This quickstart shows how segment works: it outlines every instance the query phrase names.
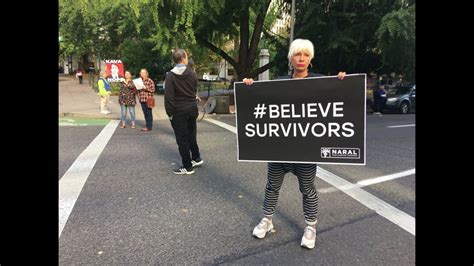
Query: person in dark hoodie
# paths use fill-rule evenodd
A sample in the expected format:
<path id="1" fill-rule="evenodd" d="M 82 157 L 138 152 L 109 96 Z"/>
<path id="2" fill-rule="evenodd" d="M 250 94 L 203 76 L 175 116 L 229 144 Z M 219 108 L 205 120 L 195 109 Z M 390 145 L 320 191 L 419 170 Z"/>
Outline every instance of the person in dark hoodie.
<path id="1" fill-rule="evenodd" d="M 382 112 L 387 101 L 386 92 L 382 87 L 379 87 L 375 90 L 374 95 L 374 103 L 375 109 L 373 114 L 375 114 L 380 116 L 382 115 L 381 111 Z"/>
<path id="2" fill-rule="evenodd" d="M 194 174 L 194 167 L 201 165 L 205 162 L 200 157 L 199 149 L 196 138 L 197 131 L 196 124 L 196 119 L 198 115 L 198 109 L 196 99 L 197 88 L 198 82 L 197 75 L 189 65 L 188 57 L 186 51 L 177 48 L 173 53 L 173 60 L 176 65 L 171 71 L 166 74 L 165 83 L 165 109 L 174 131 L 180 155 L 182 159 L 182 166 L 173 170 L 173 173 L 178 175 L 189 174 Z"/>

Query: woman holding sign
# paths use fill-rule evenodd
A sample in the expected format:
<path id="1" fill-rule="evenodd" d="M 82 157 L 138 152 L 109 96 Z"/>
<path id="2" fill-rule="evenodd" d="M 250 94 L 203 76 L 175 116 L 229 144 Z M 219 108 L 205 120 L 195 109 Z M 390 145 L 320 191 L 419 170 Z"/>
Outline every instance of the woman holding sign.
<path id="1" fill-rule="evenodd" d="M 317 165 L 315 164 L 293 163 L 268 163 L 267 182 L 263 206 L 264 217 L 257 226 L 253 229 L 253 235 L 258 238 L 264 238 L 267 232 L 273 231 L 272 217 L 275 211 L 280 189 L 282 185 L 285 174 L 290 172 L 297 176 L 300 190 L 303 195 L 303 209 L 305 220 L 307 225 L 305 229 L 301 242 L 301 246 L 311 249 L 314 248 L 316 240 L 316 230 L 318 207 L 318 195 L 314 183 Z M 303 39 L 296 39 L 291 44 L 288 56 L 290 67 L 293 71 L 292 75 L 283 77 L 282 79 L 293 79 L 323 76 L 322 74 L 310 73 L 308 68 L 314 55 L 314 48 L 311 41 Z M 254 82 L 252 78 L 244 78 L 243 81 L 246 85 L 250 85 Z M 341 80 L 345 77 L 345 72 L 339 72 L 338 76 Z"/>
<path id="2" fill-rule="evenodd" d="M 146 127 L 141 129 L 141 131 L 147 132 L 152 130 L 153 122 L 152 107 L 154 106 L 149 106 L 148 101 L 149 98 L 154 98 L 155 85 L 153 81 L 149 77 L 149 72 L 145 69 L 141 69 L 140 74 L 143 83 L 143 87 L 136 86 L 139 91 L 139 100 L 141 104 L 145 119 Z"/>

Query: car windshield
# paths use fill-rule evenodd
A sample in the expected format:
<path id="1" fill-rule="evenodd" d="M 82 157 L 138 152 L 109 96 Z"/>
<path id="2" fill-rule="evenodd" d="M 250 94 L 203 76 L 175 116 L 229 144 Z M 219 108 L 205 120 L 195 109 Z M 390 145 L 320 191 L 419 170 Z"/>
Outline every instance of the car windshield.
<path id="1" fill-rule="evenodd" d="M 395 87 L 397 88 L 390 89 L 387 94 L 392 95 L 399 95 L 406 94 L 410 93 L 411 87 Z"/>

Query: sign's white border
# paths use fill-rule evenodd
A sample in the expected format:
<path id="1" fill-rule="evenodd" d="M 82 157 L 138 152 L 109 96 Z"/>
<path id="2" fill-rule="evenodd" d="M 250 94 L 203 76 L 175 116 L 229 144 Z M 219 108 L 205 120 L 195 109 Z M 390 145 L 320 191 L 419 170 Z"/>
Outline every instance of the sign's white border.
<path id="1" fill-rule="evenodd" d="M 238 111 L 236 107 L 235 117 L 236 121 L 237 149 L 237 161 L 242 162 L 266 162 L 289 163 L 311 163 L 324 164 L 347 165 L 366 165 L 366 152 L 367 154 L 366 145 L 366 124 L 367 92 L 366 94 L 367 88 L 367 75 L 364 73 L 357 73 L 355 74 L 349 74 L 345 75 L 346 77 L 351 76 L 356 76 L 363 75 L 365 80 L 364 101 L 364 156 L 363 163 L 348 163 L 336 162 L 338 163 L 330 162 L 317 162 L 295 161 L 281 161 L 259 160 L 244 160 L 240 159 L 239 154 L 239 150 L 238 143 L 239 145 L 238 136 Z M 296 81 L 300 80 L 315 79 L 332 78 L 339 77 L 336 75 L 334 76 L 310 77 L 302 79 L 290 79 Z M 289 79 L 275 79 L 277 80 L 272 80 L 254 81 L 254 83 L 269 82 L 273 82 L 286 81 Z M 235 89 L 236 84 L 243 84 L 242 80 L 241 82 L 234 82 L 234 103 L 237 108 L 237 100 L 236 96 Z"/>

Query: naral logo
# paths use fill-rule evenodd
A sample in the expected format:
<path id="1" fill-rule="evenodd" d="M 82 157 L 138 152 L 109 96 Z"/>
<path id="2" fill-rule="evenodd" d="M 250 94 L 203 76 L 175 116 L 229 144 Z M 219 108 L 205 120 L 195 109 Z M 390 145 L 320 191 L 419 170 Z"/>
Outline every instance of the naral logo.
<path id="1" fill-rule="evenodd" d="M 326 147 L 322 147 L 321 150 L 321 157 L 324 158 L 331 158 L 352 159 L 359 159 L 360 157 L 360 149 L 358 148 L 346 148 Z"/>

